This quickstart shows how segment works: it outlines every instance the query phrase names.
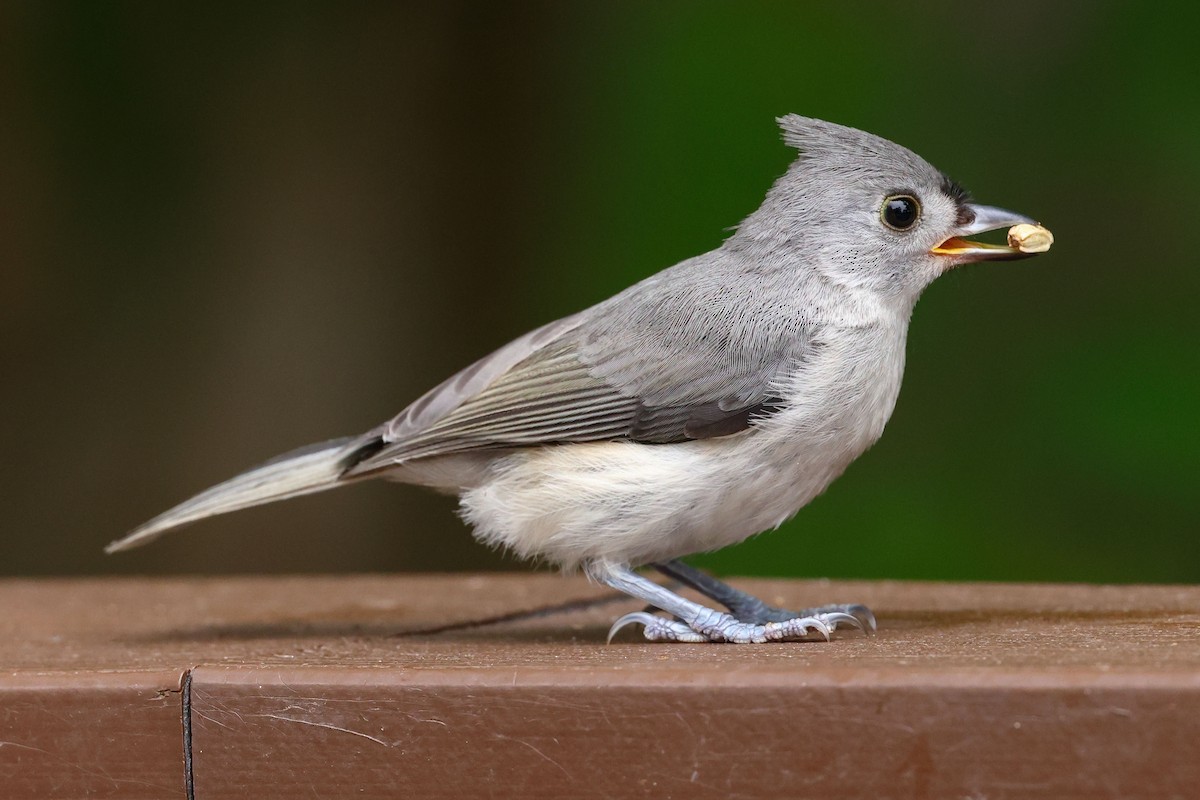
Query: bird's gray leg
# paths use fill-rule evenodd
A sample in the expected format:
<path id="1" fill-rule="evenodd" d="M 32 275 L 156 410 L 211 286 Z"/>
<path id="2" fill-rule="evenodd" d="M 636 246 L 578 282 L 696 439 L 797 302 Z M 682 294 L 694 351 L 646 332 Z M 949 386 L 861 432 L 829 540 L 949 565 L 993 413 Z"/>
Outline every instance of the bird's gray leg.
<path id="1" fill-rule="evenodd" d="M 771 621 L 780 621 L 797 616 L 795 612 L 771 606 L 754 596 L 733 587 L 679 560 L 652 564 L 658 571 L 675 579 L 725 606 L 738 619 L 746 622 L 763 623 Z"/>
<path id="2" fill-rule="evenodd" d="M 642 611 L 625 615 L 616 621 L 609 632 L 609 639 L 626 624 L 642 624 L 646 639 L 667 641 L 753 643 L 801 639 L 815 631 L 827 640 L 834 625 L 843 622 L 857 626 L 861 624 L 853 615 L 837 611 L 761 624 L 743 622 L 729 614 L 704 606 L 682 597 L 638 574 L 625 565 L 602 561 L 588 562 L 585 568 L 591 578 L 673 615 L 676 619 L 669 619 Z"/>
<path id="3" fill-rule="evenodd" d="M 859 628 L 868 632 L 876 631 L 876 619 L 870 609 L 860 604 L 835 604 L 796 611 L 770 606 L 757 597 L 737 589 L 677 559 L 671 561 L 655 563 L 654 567 L 663 574 L 675 579 L 725 606 L 739 621 L 760 624 L 770 622 L 780 622 L 799 617 L 813 617 L 822 613 L 839 612 L 849 614 L 859 621 Z"/>

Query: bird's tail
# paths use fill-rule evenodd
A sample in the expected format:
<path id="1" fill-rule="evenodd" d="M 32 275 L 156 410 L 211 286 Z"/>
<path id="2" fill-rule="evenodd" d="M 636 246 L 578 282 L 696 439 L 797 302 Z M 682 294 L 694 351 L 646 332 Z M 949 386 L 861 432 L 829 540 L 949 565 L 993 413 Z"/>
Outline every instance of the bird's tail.
<path id="1" fill-rule="evenodd" d="M 359 437 L 348 437 L 305 447 L 285 454 L 209 489 L 163 513 L 105 547 L 107 553 L 122 551 L 148 543 L 168 531 L 205 518 L 271 502 L 325 490 L 353 480 L 341 477 L 346 468 L 353 464 L 361 451 L 378 449 L 374 444 Z"/>

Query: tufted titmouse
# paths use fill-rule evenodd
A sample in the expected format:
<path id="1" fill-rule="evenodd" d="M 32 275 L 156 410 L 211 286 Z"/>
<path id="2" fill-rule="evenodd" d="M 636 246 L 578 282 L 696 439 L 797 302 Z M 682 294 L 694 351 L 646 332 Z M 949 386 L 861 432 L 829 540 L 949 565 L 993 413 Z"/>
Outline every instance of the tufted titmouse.
<path id="1" fill-rule="evenodd" d="M 1027 257 L 1020 245 L 988 245 L 959 237 L 1036 222 L 1009 211 L 971 203 L 960 187 L 911 151 L 874 135 L 793 114 L 780 119 L 784 140 L 801 153 L 761 204 L 718 249 L 676 264 L 595 306 L 524 335 L 438 385 L 393 419 L 361 436 L 335 440 L 288 453 L 199 494 L 108 546 L 109 553 L 141 545 L 172 529 L 210 516 L 376 477 L 426 486 L 460 495 L 461 512 L 481 541 L 585 573 L 670 615 L 635 612 L 616 621 L 610 634 L 632 622 L 651 640 L 755 642 L 825 636 L 840 624 L 874 630 L 875 618 L 863 605 L 827 606 L 796 612 L 773 608 L 678 561 L 681 556 L 724 547 L 785 521 L 820 493 L 881 435 L 900 391 L 909 316 L 922 290 L 945 271 L 967 262 Z M 649 564 L 728 607 L 728 613 L 693 602 L 632 571 Z"/>

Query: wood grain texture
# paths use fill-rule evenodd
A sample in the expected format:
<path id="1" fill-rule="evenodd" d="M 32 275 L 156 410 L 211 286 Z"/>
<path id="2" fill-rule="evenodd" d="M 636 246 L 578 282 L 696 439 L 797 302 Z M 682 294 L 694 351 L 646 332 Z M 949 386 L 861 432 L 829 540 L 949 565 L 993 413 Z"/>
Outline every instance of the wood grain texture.
<path id="1" fill-rule="evenodd" d="M 738 581 L 774 603 L 796 606 L 835 601 L 866 601 L 881 619 L 877 638 L 839 632 L 833 641 L 752 647 L 648 644 L 630 635 L 607 647 L 603 637 L 612 618 L 638 606 L 582 581 L 543 575 L 499 575 L 0 582 L 0 797 L 175 797 L 184 793 L 183 722 L 190 726 L 193 787 L 197 798 L 352 797 L 1019 797 L 1024 798 L 1195 797 L 1200 775 L 1200 588 L 913 584 L 884 582 Z M 179 682 L 189 676 L 187 714 Z"/>

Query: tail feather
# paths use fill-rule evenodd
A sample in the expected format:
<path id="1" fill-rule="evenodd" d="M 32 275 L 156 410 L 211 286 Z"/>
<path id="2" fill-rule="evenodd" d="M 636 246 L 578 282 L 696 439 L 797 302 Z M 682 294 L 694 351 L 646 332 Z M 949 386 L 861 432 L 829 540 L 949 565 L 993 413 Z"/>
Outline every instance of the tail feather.
<path id="1" fill-rule="evenodd" d="M 357 441 L 367 448 L 377 447 L 373 441 L 364 442 L 361 437 L 348 437 L 305 447 L 285 454 L 209 489 L 163 513 L 132 531 L 124 537 L 109 544 L 104 550 L 109 553 L 127 550 L 150 542 L 167 532 L 205 518 L 270 502 L 322 491 L 347 482 L 341 478 L 348 465 L 355 463 L 360 448 L 350 446 Z"/>

